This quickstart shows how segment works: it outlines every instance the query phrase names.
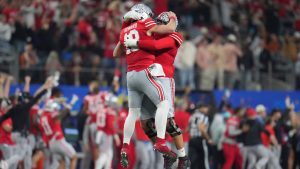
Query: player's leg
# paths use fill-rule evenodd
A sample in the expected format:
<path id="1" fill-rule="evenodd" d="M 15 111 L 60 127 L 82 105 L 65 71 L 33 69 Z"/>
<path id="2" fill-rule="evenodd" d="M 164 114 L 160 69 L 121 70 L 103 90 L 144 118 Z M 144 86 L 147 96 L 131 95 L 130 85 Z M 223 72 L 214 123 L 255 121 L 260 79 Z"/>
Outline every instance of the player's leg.
<path id="1" fill-rule="evenodd" d="M 90 148 L 92 147 L 89 146 L 90 141 L 91 141 L 89 133 L 89 126 L 88 122 L 90 119 L 90 118 L 89 116 L 86 120 L 83 131 L 82 144 L 82 146 L 81 144 L 83 150 L 84 156 L 82 160 L 81 161 L 81 168 L 89 168 L 89 165 L 92 158 L 92 156 L 90 152 L 91 152 Z"/>
<path id="2" fill-rule="evenodd" d="M 107 148 L 108 148 L 106 153 L 107 157 L 107 159 L 106 164 L 104 169 L 111 169 L 113 157 L 113 136 L 111 135 L 109 135 L 108 138 L 107 142 L 108 140 Z"/>
<path id="3" fill-rule="evenodd" d="M 155 143 L 156 138 L 157 134 L 155 127 L 155 119 L 154 121 L 156 107 L 152 102 L 146 95 L 143 99 L 141 111 L 141 125 L 145 133 L 152 142 Z M 164 156 L 164 160 L 160 160 L 165 162 L 164 165 L 166 169 L 167 169 L 171 168 L 174 162 L 176 162 L 177 159 L 172 157 L 171 158 L 168 156 Z"/>
<path id="4" fill-rule="evenodd" d="M 129 145 L 130 141 L 135 129 L 135 124 L 140 115 L 142 98 L 143 98 L 144 94 L 136 90 L 138 83 L 138 82 L 143 79 L 138 79 L 137 74 L 138 72 L 133 71 L 127 73 L 127 82 L 128 96 L 128 100 L 129 112 L 124 124 L 123 139 L 123 143 L 121 151 L 121 165 L 126 168 L 130 165 L 128 163 L 129 149 Z"/>
<path id="5" fill-rule="evenodd" d="M 107 157 L 105 152 L 106 150 L 105 143 L 107 139 L 108 139 L 106 134 L 102 131 L 99 131 L 97 135 L 97 149 L 99 149 L 99 150 L 96 161 L 95 162 L 95 169 L 102 169 L 104 167 L 107 160 Z"/>
<path id="6" fill-rule="evenodd" d="M 135 129 L 135 124 L 140 115 L 140 106 L 139 106 L 143 96 L 143 94 L 139 92 L 135 91 L 130 91 L 129 89 L 128 93 L 129 105 L 129 112 L 124 124 L 123 137 L 123 145 L 121 151 L 121 165 L 126 168 L 130 165 L 128 163 L 129 149 L 129 145 L 130 141 Z"/>
<path id="7" fill-rule="evenodd" d="M 77 161 L 77 157 L 76 152 L 72 145 L 71 145 L 63 138 L 58 140 L 52 139 L 50 142 L 50 151 L 55 154 L 60 154 L 64 156 L 69 158 L 70 160 L 70 169 L 75 169 L 76 167 Z"/>
<path id="8" fill-rule="evenodd" d="M 149 158 L 148 151 L 145 147 L 146 142 L 139 140 L 137 140 L 136 143 L 136 148 L 137 160 L 139 163 L 140 164 L 138 168 L 141 169 L 148 169 L 150 164 Z"/>
<path id="9" fill-rule="evenodd" d="M 10 169 L 16 169 L 19 161 L 22 160 L 22 156 L 21 156 L 17 154 L 15 154 L 14 149 L 14 147 L 10 145 L 5 144 L 1 144 L 0 146 L 0 150 L 2 153 L 4 159 L 6 163 Z"/>
<path id="10" fill-rule="evenodd" d="M 172 155 L 174 154 L 167 154 L 171 152 L 169 148 L 166 145 L 165 136 L 167 119 L 169 110 L 170 108 L 170 103 L 168 99 L 167 101 L 165 94 L 165 90 L 163 86 L 160 81 L 156 78 L 152 77 L 148 69 L 145 70 L 138 73 L 140 81 L 139 88 L 140 86 L 140 91 L 143 91 L 156 106 L 157 108 L 155 116 L 155 124 L 157 132 L 157 137 L 156 142 L 154 145 L 154 149 L 164 154 Z"/>
<path id="11" fill-rule="evenodd" d="M 176 123 L 174 119 L 175 95 L 175 82 L 173 78 L 160 78 L 160 79 L 162 83 L 164 87 L 165 85 L 166 95 L 167 99 L 170 100 L 171 105 L 168 116 L 167 127 L 167 131 L 173 139 L 173 141 L 175 145 L 177 150 L 177 154 L 179 158 L 178 169 L 188 168 L 190 166 L 190 162 L 186 154 L 185 146 L 181 130 Z"/>
<path id="12" fill-rule="evenodd" d="M 170 101 L 171 105 L 169 110 L 167 123 L 166 128 L 167 132 L 172 136 L 174 142 L 178 153 L 179 159 L 179 168 L 186 168 L 190 166 L 190 162 L 187 156 L 186 155 L 185 147 L 181 131 L 174 120 L 174 104 L 175 90 L 175 86 L 174 79 L 172 78 L 160 78 L 160 80 L 163 86 L 164 86 L 166 99 Z M 156 134 L 156 133 L 153 122 L 153 112 L 154 112 L 156 108 L 154 104 L 146 97 L 144 97 L 142 104 L 142 109 L 141 120 L 142 126 L 145 132 L 151 140 L 155 140 Z M 168 159 L 165 155 L 165 162 L 167 162 L 166 167 L 171 167 L 172 165 L 175 161 L 174 159 Z"/>

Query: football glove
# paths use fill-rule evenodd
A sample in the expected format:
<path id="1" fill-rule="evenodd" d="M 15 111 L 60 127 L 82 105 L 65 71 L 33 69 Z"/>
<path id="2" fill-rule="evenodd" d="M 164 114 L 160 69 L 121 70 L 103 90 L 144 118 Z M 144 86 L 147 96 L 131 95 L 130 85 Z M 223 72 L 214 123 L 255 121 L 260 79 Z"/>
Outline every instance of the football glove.
<path id="1" fill-rule="evenodd" d="M 126 39 L 125 37 L 124 41 L 124 45 L 128 48 L 138 48 L 138 40 L 132 39 Z"/>

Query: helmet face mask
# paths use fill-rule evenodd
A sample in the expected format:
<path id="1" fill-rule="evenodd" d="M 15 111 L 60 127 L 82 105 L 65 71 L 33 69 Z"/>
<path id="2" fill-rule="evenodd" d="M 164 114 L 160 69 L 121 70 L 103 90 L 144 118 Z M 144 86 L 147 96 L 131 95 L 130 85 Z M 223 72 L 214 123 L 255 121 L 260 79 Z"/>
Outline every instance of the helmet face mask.
<path id="1" fill-rule="evenodd" d="M 169 23 L 170 22 L 170 18 L 169 17 L 168 12 L 162 12 L 161 15 L 160 13 L 156 19 L 156 23 L 159 24 L 164 24 L 165 25 Z M 178 20 L 176 18 L 176 30 L 178 25 Z"/>

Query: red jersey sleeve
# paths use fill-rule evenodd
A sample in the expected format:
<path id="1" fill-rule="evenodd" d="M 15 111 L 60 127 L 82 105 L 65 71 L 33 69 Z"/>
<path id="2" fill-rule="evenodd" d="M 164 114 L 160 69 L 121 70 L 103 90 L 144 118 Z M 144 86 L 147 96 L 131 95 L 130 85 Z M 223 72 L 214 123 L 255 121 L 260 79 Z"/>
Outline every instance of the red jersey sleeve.
<path id="1" fill-rule="evenodd" d="M 169 36 L 162 38 L 158 40 L 139 40 L 138 45 L 140 49 L 147 50 L 159 50 L 161 49 L 172 48 L 176 45 L 176 41 L 174 41 L 174 39 Z"/>
<path id="2" fill-rule="evenodd" d="M 176 32 L 175 32 L 171 34 L 169 34 L 169 37 L 173 38 L 176 42 L 179 47 L 183 42 L 183 38 L 181 34 Z"/>
<path id="3" fill-rule="evenodd" d="M 156 27 L 156 23 L 152 18 L 148 18 L 144 20 L 141 20 L 141 22 L 142 22 L 146 25 L 144 25 L 147 30 L 148 28 L 148 30 L 154 27 L 155 25 Z"/>

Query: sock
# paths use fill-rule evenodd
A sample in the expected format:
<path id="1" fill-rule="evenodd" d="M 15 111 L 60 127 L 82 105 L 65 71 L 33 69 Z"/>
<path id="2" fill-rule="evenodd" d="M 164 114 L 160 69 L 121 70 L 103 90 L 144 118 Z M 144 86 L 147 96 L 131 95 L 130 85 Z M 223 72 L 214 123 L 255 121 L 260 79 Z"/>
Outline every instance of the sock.
<path id="1" fill-rule="evenodd" d="M 178 157 L 185 157 L 186 155 L 185 149 L 183 148 L 178 150 L 177 149 L 177 153 Z"/>
<path id="2" fill-rule="evenodd" d="M 163 101 L 157 105 L 157 109 L 155 117 L 155 124 L 157 132 L 157 137 L 163 139 L 165 138 L 166 126 L 168 114 L 170 106 L 169 102 L 166 100 Z"/>
<path id="3" fill-rule="evenodd" d="M 129 108 L 129 113 L 125 121 L 123 135 L 123 143 L 129 144 L 132 136 L 134 132 L 135 128 L 135 124 L 137 119 L 139 118 L 140 112 L 140 108 Z"/>

